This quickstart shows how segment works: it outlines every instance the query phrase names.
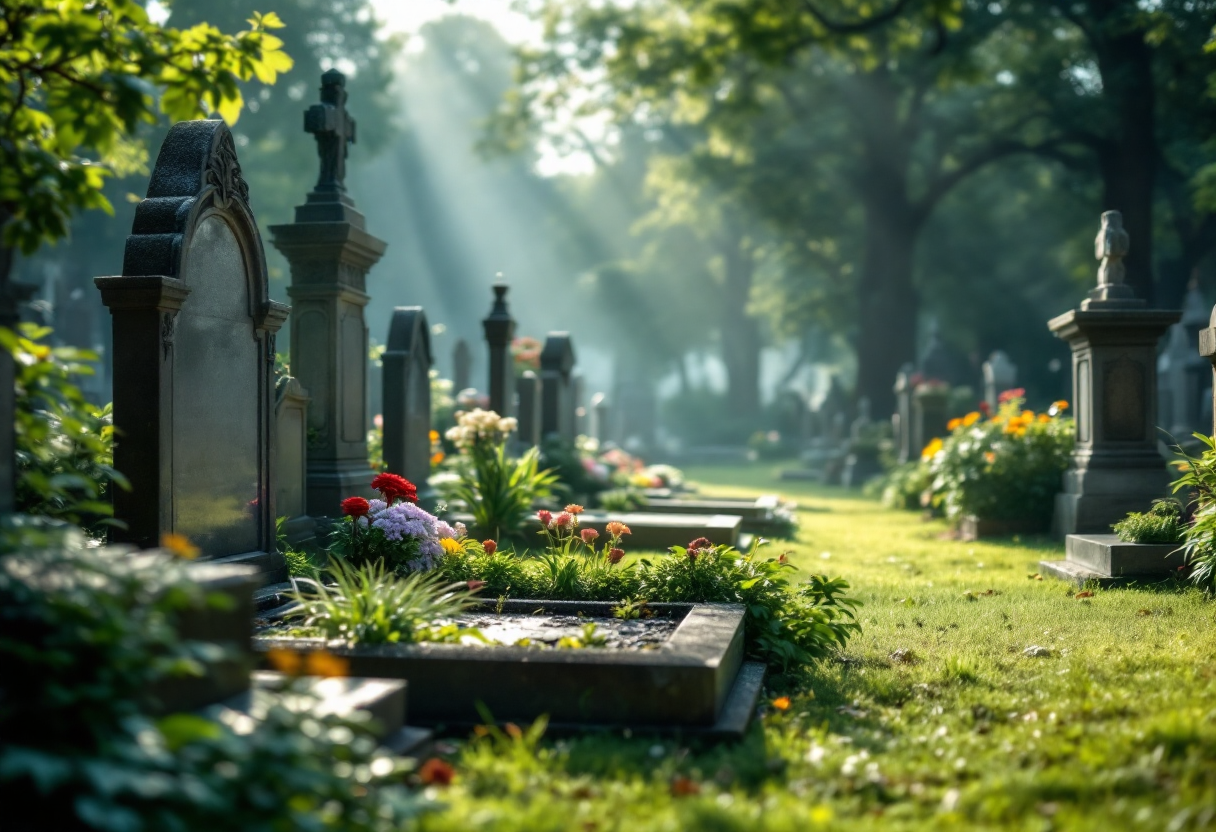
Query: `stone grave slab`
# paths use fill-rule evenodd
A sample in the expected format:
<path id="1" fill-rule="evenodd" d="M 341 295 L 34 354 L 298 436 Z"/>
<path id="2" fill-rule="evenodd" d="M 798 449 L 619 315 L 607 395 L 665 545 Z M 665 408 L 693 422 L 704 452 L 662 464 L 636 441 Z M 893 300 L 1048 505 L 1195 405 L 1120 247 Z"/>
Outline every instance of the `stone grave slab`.
<path id="1" fill-rule="evenodd" d="M 151 549 L 169 533 L 187 536 L 205 559 L 255 564 L 264 583 L 285 577 L 285 562 L 275 549 L 274 380 L 275 337 L 290 310 L 269 299 L 265 256 L 231 133 L 221 120 L 178 122 L 167 134 L 126 244 L 122 275 L 94 279 L 113 320 L 115 463 L 130 481 L 132 490 L 114 489 L 115 515 L 126 527 L 114 530 L 114 540 Z"/>
<path id="2" fill-rule="evenodd" d="M 1039 567 L 1041 572 L 1081 585 L 1091 580 L 1103 586 L 1134 581 L 1143 582 L 1159 581 L 1177 575 L 1185 560 L 1180 544 L 1138 544 L 1122 542 L 1116 534 L 1075 534 L 1066 537 L 1066 559 L 1061 561 L 1041 561 Z"/>
<path id="3" fill-rule="evenodd" d="M 691 499 L 651 499 L 646 506 L 639 509 L 637 513 L 717 515 L 736 515 L 742 519 L 740 531 L 758 534 L 772 533 L 778 522 L 775 513 L 781 502 L 779 495 L 763 495 L 755 500 L 723 498 Z"/>
<path id="4" fill-rule="evenodd" d="M 476 705 L 483 702 L 495 719 L 527 722 L 547 713 L 555 730 L 621 728 L 739 737 L 747 727 L 762 683 L 763 667 L 743 663 L 743 608 L 737 605 L 654 604 L 652 610 L 668 629 L 674 621 L 674 632 L 649 648 L 544 649 L 534 646 L 429 643 L 359 647 L 325 644 L 323 640 L 255 637 L 255 650 L 284 649 L 304 652 L 323 648 L 349 662 L 352 674 L 410 680 L 411 718 L 419 724 L 459 728 L 483 722 Z M 580 616 L 583 622 L 611 623 L 611 603 L 510 600 L 502 603 L 486 600 L 477 612 L 482 616 L 526 617 L 538 624 L 551 617 Z"/>
<path id="5" fill-rule="evenodd" d="M 664 549 L 676 545 L 685 546 L 691 541 L 703 536 L 716 545 L 738 546 L 743 519 L 737 514 L 656 513 L 628 512 L 624 513 L 588 511 L 579 516 L 581 526 L 602 528 L 605 523 L 615 520 L 625 523 L 631 530 L 631 534 L 624 539 L 626 551 Z"/>

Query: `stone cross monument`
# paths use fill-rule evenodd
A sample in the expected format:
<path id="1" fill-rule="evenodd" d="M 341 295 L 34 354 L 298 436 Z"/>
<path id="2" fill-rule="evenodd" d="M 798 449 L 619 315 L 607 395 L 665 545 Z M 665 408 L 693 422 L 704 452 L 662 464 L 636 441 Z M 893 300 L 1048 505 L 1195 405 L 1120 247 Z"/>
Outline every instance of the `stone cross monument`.
<path id="1" fill-rule="evenodd" d="M 505 300 L 509 287 L 501 282 L 493 286 L 495 299 L 490 313 L 482 322 L 489 353 L 489 408 L 503 417 L 515 417 L 515 388 L 514 365 L 511 348 L 515 330 L 515 321 L 511 316 Z"/>
<path id="2" fill-rule="evenodd" d="M 1079 307 L 1051 320 L 1047 326 L 1070 346 L 1073 360 L 1073 413 L 1076 420 L 1076 442 L 1070 465 L 1064 476 L 1063 493 L 1057 495 L 1053 525 L 1056 534 L 1105 533 L 1129 511 L 1146 511 L 1153 499 L 1167 495 L 1170 475 L 1158 450 L 1156 383 L 1157 343 L 1168 327 L 1180 319 L 1180 311 L 1147 309 L 1124 282 L 1122 260 L 1130 246 L 1119 212 L 1109 211 L 1102 214 L 1102 225 L 1095 244 L 1095 253 L 1100 262 L 1097 285 Z"/>
<path id="3" fill-rule="evenodd" d="M 165 534 L 183 535 L 201 550 L 201 558 L 254 565 L 264 583 L 286 579 L 285 561 L 276 549 L 276 498 L 274 365 L 276 335 L 290 309 L 269 299 L 264 251 L 231 134 L 222 120 L 180 122 L 171 128 L 159 152 L 145 198 L 137 206 L 132 235 L 127 238 L 122 275 L 94 279 L 113 320 L 115 462 L 131 483 L 131 490 L 114 489 L 115 515 L 126 527 L 112 530 L 116 540 L 145 548 L 159 546 Z"/>
<path id="4" fill-rule="evenodd" d="M 344 182 L 347 145 L 355 140 L 355 124 L 346 111 L 345 77 L 332 69 L 322 75 L 321 102 L 305 111 L 304 129 L 317 137 L 321 173 L 315 188 L 295 211 L 295 222 L 270 227 L 274 244 L 291 263 L 291 284 L 287 291 L 294 304 L 290 325 L 292 373 L 310 393 L 307 506 L 312 517 L 336 516 L 342 498 L 354 495 L 371 496 L 367 446 L 368 360 L 368 335 L 363 312 L 370 298 L 366 292 L 366 273 L 383 255 L 387 243 L 366 232 L 364 218 L 347 194 Z"/>

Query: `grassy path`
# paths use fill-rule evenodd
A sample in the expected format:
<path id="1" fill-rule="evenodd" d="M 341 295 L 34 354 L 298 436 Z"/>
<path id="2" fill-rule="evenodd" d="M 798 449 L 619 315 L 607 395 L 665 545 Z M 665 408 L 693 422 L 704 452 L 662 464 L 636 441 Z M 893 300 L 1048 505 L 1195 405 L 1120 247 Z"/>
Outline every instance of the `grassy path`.
<path id="1" fill-rule="evenodd" d="M 768 468 L 690 470 L 706 493 L 747 495 L 776 491 L 799 501 L 802 526 L 797 543 L 778 544 L 801 570 L 846 577 L 862 602 L 863 633 L 852 641 L 844 659 L 817 666 L 803 684 L 771 678 L 772 695 L 790 692 L 793 705 L 783 713 L 771 708 L 744 744 L 706 749 L 655 738 L 591 738 L 533 745 L 526 738 L 471 742 L 454 751 L 457 781 L 438 796 L 449 808 L 423 821 L 426 829 L 731 830 L 859 829 L 1168 830 L 1216 829 L 1216 603 L 1187 587 L 1105 590 L 1080 598 L 1062 582 L 1032 578 L 1037 560 L 1063 551 L 1051 541 L 967 543 L 939 539 L 944 527 L 838 491 L 776 481 Z"/>

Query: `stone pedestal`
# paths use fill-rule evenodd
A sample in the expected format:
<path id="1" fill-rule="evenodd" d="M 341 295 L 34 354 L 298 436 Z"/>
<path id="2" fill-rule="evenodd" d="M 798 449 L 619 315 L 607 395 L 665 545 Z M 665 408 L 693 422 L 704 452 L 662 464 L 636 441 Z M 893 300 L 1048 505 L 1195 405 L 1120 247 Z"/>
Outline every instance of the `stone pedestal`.
<path id="1" fill-rule="evenodd" d="M 495 299 L 490 313 L 483 321 L 483 329 L 489 352 L 489 367 L 488 388 L 489 408 L 504 418 L 514 416 L 515 381 L 513 356 L 510 349 L 515 330 L 515 321 L 511 316 L 505 299 L 509 288 L 506 284 L 496 284 L 493 288 Z"/>
<path id="2" fill-rule="evenodd" d="M 311 400 L 307 392 L 294 377 L 284 376 L 277 381 L 275 410 L 276 426 L 276 510 L 279 516 L 287 518 L 285 532 L 289 546 L 299 548 L 315 541 L 316 522 L 307 514 L 306 495 L 308 444 L 308 406 Z"/>
<path id="3" fill-rule="evenodd" d="M 345 113 L 344 78 L 332 70 L 323 76 L 322 102 L 306 112 L 305 129 L 316 134 L 321 156 L 321 177 L 304 204 L 296 208 L 294 223 L 270 226 L 274 244 L 290 262 L 291 282 L 288 292 L 294 306 L 290 324 L 292 373 L 313 396 L 308 418 L 311 437 L 308 460 L 307 509 L 312 517 L 337 516 L 341 499 L 353 495 L 372 496 L 367 446 L 368 334 L 364 319 L 367 271 L 382 257 L 387 244 L 365 231 L 363 215 L 356 210 L 343 185 L 346 145 L 354 139 L 354 122 Z"/>
<path id="4" fill-rule="evenodd" d="M 1084 535 L 1069 535 L 1066 539 L 1067 559 L 1062 561 L 1044 561 L 1039 564 L 1041 572 L 1081 585 L 1091 581 L 1100 584 L 1113 584 L 1131 581 L 1158 581 L 1178 575 L 1185 563 L 1180 544 L 1140 544 L 1123 542 L 1114 534 L 1088 534 Z"/>
<path id="5" fill-rule="evenodd" d="M 1053 530 L 1057 536 L 1082 533 L 1104 533 L 1130 511 L 1145 511 L 1154 499 L 1167 495 L 1171 476 L 1158 450 L 1156 394 L 1156 344 L 1168 327 L 1179 319 L 1179 311 L 1144 309 L 1144 302 L 1131 300 L 1113 306 L 1091 301 L 1048 322 L 1052 331 L 1070 344 L 1073 361 L 1073 400 L 1077 434 L 1072 461 L 1063 478 L 1063 493 L 1057 494 Z"/>
<path id="6" fill-rule="evenodd" d="M 516 382 L 518 395 L 518 437 L 522 447 L 527 448 L 539 446 L 541 438 L 540 428 L 541 410 L 541 381 L 533 371 L 527 369 Z"/>

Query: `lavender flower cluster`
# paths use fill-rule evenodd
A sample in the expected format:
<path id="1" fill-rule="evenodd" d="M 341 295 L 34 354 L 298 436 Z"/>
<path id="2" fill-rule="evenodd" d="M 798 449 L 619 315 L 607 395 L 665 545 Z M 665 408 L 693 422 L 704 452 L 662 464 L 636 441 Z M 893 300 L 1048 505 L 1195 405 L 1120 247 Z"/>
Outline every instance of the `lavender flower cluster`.
<path id="1" fill-rule="evenodd" d="M 456 529 L 411 502 L 400 501 L 391 506 L 378 499 L 371 499 L 369 503 L 369 516 L 359 518 L 359 524 L 365 527 L 369 525 L 382 531 L 386 540 L 396 542 L 412 539 L 417 540 L 419 557 L 406 563 L 411 571 L 426 571 L 433 568 L 437 558 L 444 554 L 444 548 L 440 541 L 444 539 L 456 539 L 464 531 L 458 522 Z"/>

